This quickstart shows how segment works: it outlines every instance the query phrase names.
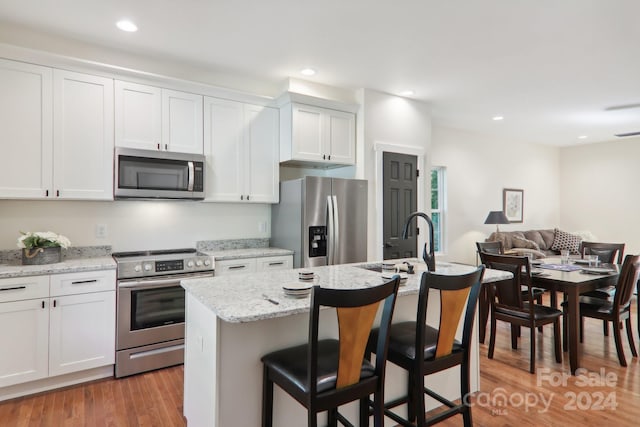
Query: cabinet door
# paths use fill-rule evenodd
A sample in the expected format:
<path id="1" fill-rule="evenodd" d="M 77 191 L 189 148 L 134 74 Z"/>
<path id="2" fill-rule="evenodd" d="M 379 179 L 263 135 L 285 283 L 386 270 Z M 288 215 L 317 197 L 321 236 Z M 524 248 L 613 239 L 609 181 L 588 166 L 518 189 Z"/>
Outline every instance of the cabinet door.
<path id="1" fill-rule="evenodd" d="M 3 149 L 0 158 L 0 198 L 43 198 L 51 194 L 52 182 L 52 72 L 50 68 L 0 59 L 0 139 Z"/>
<path id="2" fill-rule="evenodd" d="M 54 70 L 54 163 L 54 197 L 69 199 L 86 199 L 109 200 L 113 199 L 113 80 L 100 77 L 60 70 Z"/>
<path id="3" fill-rule="evenodd" d="M 261 272 L 261 271 L 278 270 L 291 269 L 293 262 L 293 258 L 292 254 L 287 256 L 278 256 L 258 258 L 256 271 Z"/>
<path id="4" fill-rule="evenodd" d="M 324 132 L 323 119 L 324 109 L 315 107 L 298 104 L 294 104 L 292 112 L 292 158 L 299 160 L 322 161 L 324 155 L 328 154 L 325 150 L 324 142 L 326 139 Z"/>
<path id="5" fill-rule="evenodd" d="M 246 259 L 231 260 L 215 261 L 215 276 L 219 276 L 235 274 L 250 273 L 256 272 L 256 258 L 244 258 Z"/>
<path id="6" fill-rule="evenodd" d="M 161 88 L 120 81 L 115 81 L 115 145 L 123 147 L 156 150 L 161 148 Z"/>
<path id="7" fill-rule="evenodd" d="M 206 201 L 224 201 L 239 202 L 244 193 L 243 157 L 244 153 L 243 128 L 243 103 L 208 97 L 205 100 L 205 118 L 204 122 L 205 136 L 205 143 L 204 147 L 207 165 L 205 190 L 206 188 Z"/>
<path id="8" fill-rule="evenodd" d="M 31 381 L 47 377 L 48 373 L 48 331 L 49 321 L 48 298 L 21 301 L 0 303 L 0 341 L 3 349 L 0 353 L 0 387 Z"/>
<path id="9" fill-rule="evenodd" d="M 246 163 L 244 167 L 247 197 L 250 202 L 267 203 L 278 203 L 279 199 L 278 185 L 279 181 L 279 111 L 273 108 L 250 105 L 245 105 L 245 157 Z"/>
<path id="10" fill-rule="evenodd" d="M 113 364 L 115 357 L 115 291 L 108 291 L 56 297 L 51 298 L 50 311 L 49 366 L 49 375 L 53 376 Z"/>
<path id="11" fill-rule="evenodd" d="M 328 160 L 332 163 L 351 165 L 355 165 L 355 115 L 351 113 L 332 110 L 327 110 L 326 118 L 326 125 L 328 128 L 326 134 L 328 138 Z"/>
<path id="12" fill-rule="evenodd" d="M 200 95 L 164 89 L 162 89 L 162 149 L 177 152 L 203 154 L 203 97 Z"/>

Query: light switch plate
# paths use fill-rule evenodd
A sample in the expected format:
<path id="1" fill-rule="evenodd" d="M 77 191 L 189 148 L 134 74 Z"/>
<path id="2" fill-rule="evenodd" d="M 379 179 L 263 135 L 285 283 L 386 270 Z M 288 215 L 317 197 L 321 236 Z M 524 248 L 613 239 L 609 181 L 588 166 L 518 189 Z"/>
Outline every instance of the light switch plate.
<path id="1" fill-rule="evenodd" d="M 96 224 L 95 229 L 95 237 L 98 238 L 106 238 L 108 234 L 107 231 L 107 225 L 105 224 Z"/>

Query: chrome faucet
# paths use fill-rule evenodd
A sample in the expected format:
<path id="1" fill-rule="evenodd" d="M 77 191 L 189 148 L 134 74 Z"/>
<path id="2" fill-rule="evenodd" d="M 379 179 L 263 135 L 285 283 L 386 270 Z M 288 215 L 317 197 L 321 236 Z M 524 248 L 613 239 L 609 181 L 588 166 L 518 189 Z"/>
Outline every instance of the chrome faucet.
<path id="1" fill-rule="evenodd" d="M 403 229 L 402 238 L 407 239 L 408 230 L 410 222 L 413 218 L 418 216 L 423 218 L 427 221 L 429 230 L 429 251 L 427 254 L 427 244 L 425 243 L 423 250 L 423 259 L 427 267 L 428 271 L 435 271 L 434 239 L 434 233 L 433 224 L 429 216 L 422 212 L 413 212 L 406 220 Z"/>

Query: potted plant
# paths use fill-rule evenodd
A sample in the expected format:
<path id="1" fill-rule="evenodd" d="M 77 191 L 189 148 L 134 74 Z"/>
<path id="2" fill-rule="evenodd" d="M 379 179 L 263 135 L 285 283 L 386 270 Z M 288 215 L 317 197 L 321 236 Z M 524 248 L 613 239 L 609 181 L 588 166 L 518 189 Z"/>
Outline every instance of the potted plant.
<path id="1" fill-rule="evenodd" d="M 61 248 L 68 248 L 71 244 L 70 240 L 66 237 L 53 232 L 48 231 L 46 232 L 21 232 L 22 235 L 18 238 L 17 246 L 22 249 L 22 264 L 28 265 L 56 263 L 61 261 Z"/>

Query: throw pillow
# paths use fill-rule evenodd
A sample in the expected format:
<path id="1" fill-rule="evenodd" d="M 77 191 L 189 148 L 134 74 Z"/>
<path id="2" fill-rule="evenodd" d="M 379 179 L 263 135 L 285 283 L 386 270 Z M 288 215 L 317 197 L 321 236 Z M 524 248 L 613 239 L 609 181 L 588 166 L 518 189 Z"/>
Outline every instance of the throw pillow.
<path id="1" fill-rule="evenodd" d="M 533 249 L 539 251 L 540 249 L 539 245 L 535 242 L 534 241 L 523 238 L 517 236 L 513 236 L 512 239 L 513 247 L 516 248 L 520 248 Z"/>
<path id="2" fill-rule="evenodd" d="M 571 254 L 579 254 L 579 250 L 581 242 L 582 241 L 580 237 L 563 231 L 555 228 L 554 240 L 551 249 L 555 251 L 569 250 Z"/>

